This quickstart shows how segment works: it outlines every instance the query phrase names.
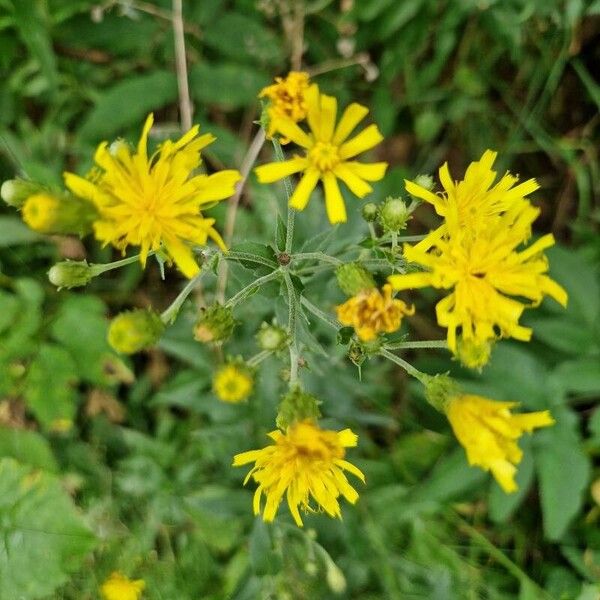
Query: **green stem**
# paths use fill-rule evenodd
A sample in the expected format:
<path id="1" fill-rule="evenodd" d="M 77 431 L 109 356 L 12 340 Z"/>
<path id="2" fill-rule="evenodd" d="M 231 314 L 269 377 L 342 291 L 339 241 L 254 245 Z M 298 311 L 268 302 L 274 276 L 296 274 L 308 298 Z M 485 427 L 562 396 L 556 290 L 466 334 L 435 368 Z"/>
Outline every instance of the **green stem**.
<path id="1" fill-rule="evenodd" d="M 257 289 L 266 283 L 275 279 L 280 276 L 282 270 L 278 269 L 255 280 L 241 290 L 226 302 L 225 306 L 232 308 L 237 304 L 242 301 L 250 295 Z"/>
<path id="2" fill-rule="evenodd" d="M 307 297 L 302 296 L 300 300 L 301 304 L 310 312 L 325 323 L 337 331 L 341 326 L 335 319 L 323 311 L 306 298 Z"/>
<path id="3" fill-rule="evenodd" d="M 122 267 L 135 262 L 139 262 L 140 256 L 139 254 L 129 257 L 116 261 L 104 264 L 90 264 L 90 270 L 93 277 L 95 277 L 105 272 Z M 149 251 L 148 256 L 154 255 L 157 251 Z"/>
<path id="4" fill-rule="evenodd" d="M 334 257 L 321 252 L 308 252 L 306 253 L 300 253 L 294 254 L 294 259 L 297 260 L 316 260 L 316 261 L 329 263 L 338 267 L 344 263 L 342 261 Z"/>
<path id="5" fill-rule="evenodd" d="M 379 354 L 384 357 L 393 362 L 404 369 L 408 374 L 414 377 L 418 380 L 425 385 L 430 377 L 426 374 L 420 371 L 406 361 L 385 349 L 384 347 L 379 350 Z"/>
<path id="6" fill-rule="evenodd" d="M 391 231 L 391 239 L 392 245 L 391 243 L 392 250 L 395 250 L 397 248 L 398 244 L 398 236 L 397 232 L 393 231 L 392 233 Z"/>
<path id="7" fill-rule="evenodd" d="M 425 341 L 412 341 L 392 343 L 385 345 L 385 349 L 389 350 L 408 349 L 414 349 L 427 348 L 431 349 L 435 348 L 444 349 L 448 349 L 448 345 L 446 340 L 427 340 Z"/>
<path id="8" fill-rule="evenodd" d="M 295 210 L 288 205 L 293 192 L 291 180 L 288 176 L 283 179 L 287 203 L 287 223 L 286 228 L 285 253 L 290 254 L 292 250 L 295 220 Z M 282 147 L 278 140 L 274 137 L 272 140 L 276 159 L 281 162 L 285 161 L 285 156 Z"/>
<path id="9" fill-rule="evenodd" d="M 297 320 L 297 303 L 295 290 L 289 272 L 284 271 L 284 280 L 286 285 L 288 298 L 288 308 L 289 312 L 288 327 L 291 339 L 289 344 L 290 362 L 290 374 L 289 387 L 292 388 L 297 384 L 298 378 L 298 362 L 299 354 L 297 344 L 297 334 L 296 330 Z"/>
<path id="10" fill-rule="evenodd" d="M 191 293 L 204 273 L 204 271 L 200 271 L 200 273 L 190 280 L 171 304 L 161 315 L 161 320 L 166 324 L 173 322 L 184 302 Z"/>
<path id="11" fill-rule="evenodd" d="M 259 365 L 265 359 L 272 354 L 272 350 L 263 350 L 246 361 L 246 364 L 251 367 L 255 367 Z"/>
<path id="12" fill-rule="evenodd" d="M 277 268 L 277 264 L 269 259 L 247 252 L 234 251 L 230 251 L 221 255 L 225 260 L 231 260 L 239 262 L 244 261 L 252 262 L 266 266 L 274 269 Z"/>

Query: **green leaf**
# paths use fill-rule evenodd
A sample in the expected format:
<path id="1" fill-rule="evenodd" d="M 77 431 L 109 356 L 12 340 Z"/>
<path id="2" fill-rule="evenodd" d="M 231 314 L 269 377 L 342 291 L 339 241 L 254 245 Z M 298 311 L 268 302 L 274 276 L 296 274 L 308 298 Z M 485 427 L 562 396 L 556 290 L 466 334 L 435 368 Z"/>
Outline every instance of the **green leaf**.
<path id="1" fill-rule="evenodd" d="M 270 79 L 266 74 L 255 70 L 247 66 L 235 64 L 217 64 L 199 63 L 190 70 L 190 88 L 193 98 L 202 103 L 213 104 L 218 104 L 221 109 L 232 109 L 258 103 L 257 96 L 261 89 L 269 83 Z"/>
<path id="2" fill-rule="evenodd" d="M 127 127 L 134 126 L 141 128 L 142 123 L 147 114 L 176 100 L 177 96 L 177 86 L 176 77 L 172 72 L 158 70 L 148 75 L 134 76 L 118 83 L 102 93 L 95 105 L 79 130 L 79 134 L 83 139 L 95 142 L 102 139 L 110 139 Z"/>
<path id="3" fill-rule="evenodd" d="M 0 555 L 0 598 L 26 600 L 47 597 L 60 585 L 67 581 L 69 574 L 78 568 L 83 558 L 94 547 L 94 536 L 86 525 L 57 478 L 49 474 L 34 470 L 9 458 L 0 459 L 0 537 L 2 544 Z"/>
<path id="4" fill-rule="evenodd" d="M 8 247 L 17 245 L 28 244 L 39 241 L 43 241 L 45 238 L 30 229 L 23 223 L 19 217 L 15 216 L 6 216 L 4 215 L 0 217 L 0 247 Z"/>
<path id="5" fill-rule="evenodd" d="M 581 508 L 590 476 L 590 466 L 589 459 L 583 451 L 577 427 L 577 418 L 569 409 L 563 408 L 552 412 L 556 422 L 554 426 L 536 433 L 534 439 L 534 447 L 535 463 L 540 485 L 544 533 L 549 540 L 561 540 L 571 521 Z"/>
<path id="6" fill-rule="evenodd" d="M 600 394 L 600 361 L 598 357 L 582 357 L 582 358 L 561 363 L 558 367 L 556 367 L 551 375 L 551 379 L 558 389 L 562 391 L 580 394 Z"/>
<path id="7" fill-rule="evenodd" d="M 76 365 L 68 352 L 60 346 L 51 344 L 43 344 L 30 366 L 26 377 L 24 395 L 27 406 L 46 429 L 55 429 L 60 430 L 69 428 L 75 415 L 76 405 L 76 395 L 73 386 L 77 379 Z"/>
<path id="8" fill-rule="evenodd" d="M 10 457 L 30 466 L 52 472 L 56 472 L 58 469 L 57 464 L 49 444 L 47 440 L 42 436 L 34 431 L 4 427 L 0 427 L 0 457 Z"/>
<path id="9" fill-rule="evenodd" d="M 287 229 L 286 225 L 280 215 L 277 215 L 276 224 L 276 246 L 279 252 L 284 252 L 285 248 Z"/>

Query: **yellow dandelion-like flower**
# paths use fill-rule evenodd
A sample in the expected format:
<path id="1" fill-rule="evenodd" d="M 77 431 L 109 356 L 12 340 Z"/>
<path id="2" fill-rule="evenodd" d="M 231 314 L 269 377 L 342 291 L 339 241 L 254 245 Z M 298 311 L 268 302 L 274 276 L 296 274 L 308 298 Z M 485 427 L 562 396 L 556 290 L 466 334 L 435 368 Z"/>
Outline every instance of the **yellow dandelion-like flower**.
<path id="1" fill-rule="evenodd" d="M 240 466 L 253 462 L 254 466 L 248 474 L 244 483 L 252 477 L 259 485 L 254 495 L 253 510 L 256 515 L 261 514 L 266 522 L 273 521 L 285 493 L 292 516 L 299 527 L 303 525 L 299 510 L 314 512 L 319 508 L 332 517 L 342 517 L 338 499 L 341 495 L 353 504 L 358 500 L 358 494 L 348 481 L 343 470 L 350 472 L 364 482 L 364 473 L 345 459 L 345 449 L 357 446 L 357 436 L 349 428 L 339 432 L 321 429 L 315 422 L 307 420 L 293 424 L 284 432 L 276 430 L 268 434 L 274 443 L 262 449 L 245 452 L 235 456 L 233 466 Z M 266 499 L 264 510 L 260 507 L 263 493 Z M 311 498 L 316 504 L 316 508 L 311 507 Z"/>
<path id="2" fill-rule="evenodd" d="M 190 245 L 205 245 L 210 237 L 222 250 L 226 249 L 222 238 L 213 227 L 215 220 L 203 217 L 199 209 L 210 203 L 227 198 L 233 194 L 235 185 L 241 177 L 236 170 L 225 170 L 209 176 L 204 174 L 194 175 L 194 171 L 201 163 L 200 151 L 216 139 L 210 134 L 198 135 L 199 127 L 195 126 L 175 142 L 169 140 L 162 143 L 153 155 L 148 156 L 147 147 L 148 135 L 153 123 L 152 113 L 146 120 L 136 151 L 120 140 L 110 146 L 104 141 L 95 152 L 95 162 L 99 167 L 88 180 L 69 172 L 64 174 L 66 185 L 75 195 L 91 201 L 101 215 L 94 225 L 95 237 L 106 244 L 111 244 L 124 252 L 129 245 L 140 246 L 140 261 L 145 266 L 148 253 L 162 247 L 185 276 L 190 278 L 200 272 Z"/>
<path id="3" fill-rule="evenodd" d="M 462 342 L 482 348 L 497 337 L 511 337 L 523 341 L 530 341 L 532 330 L 518 324 L 524 308 L 538 305 L 546 294 L 565 307 L 567 300 L 567 292 L 548 276 L 548 261 L 542 252 L 555 243 L 552 234 L 545 235 L 528 247 L 518 250 L 538 212 L 525 205 L 518 214 L 507 213 L 487 217 L 487 228 L 478 228 L 473 231 L 447 219 L 448 232 L 431 241 L 431 247 L 405 245 L 404 254 L 407 260 L 422 266 L 427 271 L 389 276 L 389 281 L 395 290 L 430 286 L 453 290 L 436 305 L 437 322 L 448 329 L 447 337 L 449 348 L 457 354 L 457 329 L 461 328 Z M 480 360 L 485 358 L 485 353 L 481 353 Z"/>
<path id="4" fill-rule="evenodd" d="M 306 93 L 310 85 L 309 73 L 292 71 L 284 78 L 280 77 L 275 77 L 275 83 L 263 88 L 259 94 L 259 98 L 268 98 L 270 103 L 267 109 L 269 120 L 267 135 L 270 139 L 277 130 L 277 122 L 281 119 L 289 119 L 296 123 L 305 119 L 307 114 Z M 289 143 L 288 139 L 282 138 L 280 143 Z"/>
<path id="5" fill-rule="evenodd" d="M 213 378 L 213 390 L 216 396 L 222 401 L 232 403 L 239 403 L 246 399 L 252 391 L 254 382 L 252 376 L 248 370 L 239 366 L 234 363 L 229 363 L 218 369 Z"/>
<path id="6" fill-rule="evenodd" d="M 381 332 L 391 333 L 399 329 L 404 315 L 414 315 L 414 307 L 409 307 L 402 301 L 392 297 L 392 286 L 386 283 L 381 291 L 376 288 L 364 290 L 351 298 L 336 308 L 338 320 L 345 326 L 352 326 L 361 340 L 366 342 L 374 340 Z"/>
<path id="7" fill-rule="evenodd" d="M 307 117 L 310 133 L 306 132 L 290 119 L 277 119 L 276 124 L 277 131 L 306 150 L 304 157 L 296 156 L 286 161 L 271 163 L 257 167 L 255 171 L 260 183 L 271 183 L 295 173 L 304 172 L 290 199 L 290 206 L 296 210 L 303 210 L 319 180 L 323 182 L 327 215 L 332 224 L 347 221 L 345 204 L 337 180 L 342 180 L 353 194 L 361 199 L 372 191 L 372 187 L 366 182 L 382 180 L 388 164 L 384 162 L 365 164 L 351 159 L 379 144 L 383 138 L 376 125 L 371 125 L 352 138 L 348 139 L 352 132 L 368 113 L 368 108 L 354 102 L 344 112 L 336 127 L 337 99 L 320 93 L 315 84 L 306 91 Z"/>
<path id="8" fill-rule="evenodd" d="M 113 572 L 101 587 L 101 592 L 104 600 L 139 600 L 145 587 L 145 582 L 142 580 L 130 580 L 119 572 Z"/>
<path id="9" fill-rule="evenodd" d="M 510 409 L 519 404 L 514 402 L 498 402 L 475 395 L 458 395 L 449 399 L 446 408 L 446 413 L 453 430 L 460 444 L 465 448 L 469 464 L 478 466 L 487 471 L 491 472 L 504 491 L 508 493 L 516 491 L 517 487 L 514 477 L 516 473 L 516 467 L 522 459 L 522 451 L 516 442 L 524 432 L 530 432 L 536 428 L 553 425 L 554 421 L 548 410 L 521 414 L 511 414 Z"/>
<path id="10" fill-rule="evenodd" d="M 438 214 L 447 218 L 454 213 L 461 224 L 473 227 L 474 223 L 486 217 L 521 208 L 529 202 L 526 196 L 537 190 L 539 186 L 535 179 L 530 179 L 518 185 L 518 177 L 506 172 L 494 186 L 497 173 L 492 168 L 498 153 L 491 150 L 486 150 L 479 161 L 472 162 L 468 168 L 462 181 L 454 181 L 450 174 L 447 162 L 439 169 L 439 178 L 445 193 L 436 194 L 415 182 L 405 180 L 405 189 L 412 195 L 432 204 Z"/>

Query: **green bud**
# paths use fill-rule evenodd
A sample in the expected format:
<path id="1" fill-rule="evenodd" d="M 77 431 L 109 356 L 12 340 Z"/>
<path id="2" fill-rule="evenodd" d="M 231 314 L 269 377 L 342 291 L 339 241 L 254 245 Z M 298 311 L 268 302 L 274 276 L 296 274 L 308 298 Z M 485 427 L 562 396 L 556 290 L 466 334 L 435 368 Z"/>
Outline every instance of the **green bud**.
<path id="1" fill-rule="evenodd" d="M 362 291 L 376 287 L 374 279 L 370 272 L 357 262 L 340 265 L 336 270 L 336 276 L 338 284 L 341 290 L 349 296 L 354 296 Z"/>
<path id="2" fill-rule="evenodd" d="M 22 206 L 29 197 L 44 190 L 44 187 L 40 184 L 19 178 L 4 181 L 0 189 L 0 195 L 6 204 L 16 208 L 21 208 Z"/>
<path id="3" fill-rule="evenodd" d="M 55 264 L 48 272 L 48 278 L 51 283 L 60 289 L 65 288 L 69 289 L 84 286 L 88 284 L 94 276 L 93 271 L 87 261 L 66 261 Z"/>
<path id="4" fill-rule="evenodd" d="M 460 393 L 460 387 L 453 379 L 446 374 L 438 374 L 434 376 L 426 376 L 425 385 L 425 395 L 428 402 L 437 410 L 445 413 L 449 401 Z"/>
<path id="5" fill-rule="evenodd" d="M 396 198 L 388 197 L 380 208 L 379 213 L 379 221 L 385 232 L 398 232 L 406 228 L 407 221 L 410 219 L 410 212 L 404 201 L 400 198 Z"/>
<path id="6" fill-rule="evenodd" d="M 457 347 L 457 356 L 461 364 L 469 368 L 481 371 L 484 366 L 488 363 L 491 355 L 493 344 L 493 340 L 478 341 L 470 339 L 465 339 L 461 336 L 458 340 Z"/>
<path id="7" fill-rule="evenodd" d="M 235 322 L 231 308 L 214 302 L 211 306 L 201 309 L 194 328 L 194 336 L 196 340 L 204 343 L 213 342 L 225 342 L 231 335 L 235 326 Z"/>
<path id="8" fill-rule="evenodd" d="M 269 325 L 263 321 L 259 330 L 256 334 L 256 339 L 259 347 L 263 350 L 276 351 L 285 348 L 288 343 L 288 332 L 274 323 Z"/>
<path id="9" fill-rule="evenodd" d="M 378 208 L 376 204 L 370 202 L 363 205 L 361 213 L 364 220 L 370 223 L 376 221 L 378 214 Z"/>
<path id="10" fill-rule="evenodd" d="M 341 570 L 331 559 L 326 562 L 326 580 L 329 587 L 334 594 L 341 594 L 345 592 L 347 585 L 345 577 Z"/>
<path id="11" fill-rule="evenodd" d="M 108 342 L 113 349 L 121 353 L 128 354 L 132 354 L 151 347 L 157 343 L 165 328 L 165 326 L 161 319 L 159 314 L 150 309 L 136 309 L 131 311 L 121 313 L 112 320 L 109 327 L 108 336 Z"/>
<path id="12" fill-rule="evenodd" d="M 414 183 L 430 191 L 434 190 L 435 184 L 432 175 L 420 174 L 414 179 Z"/>
<path id="13" fill-rule="evenodd" d="M 367 358 L 367 354 L 362 344 L 353 338 L 350 342 L 348 349 L 348 357 L 355 366 L 360 367 Z"/>
<path id="14" fill-rule="evenodd" d="M 277 427 L 284 430 L 291 425 L 297 422 L 305 420 L 317 420 L 321 415 L 319 408 L 320 401 L 315 397 L 303 391 L 297 386 L 283 396 L 280 402 L 277 415 L 276 422 Z"/>
<path id="15" fill-rule="evenodd" d="M 72 196 L 51 194 L 47 192 L 39 192 L 27 198 L 22 207 L 22 219 L 32 230 L 45 234 L 54 234 L 63 235 L 74 234 L 82 236 L 91 232 L 93 222 L 99 218 L 96 208 L 91 202 Z"/>

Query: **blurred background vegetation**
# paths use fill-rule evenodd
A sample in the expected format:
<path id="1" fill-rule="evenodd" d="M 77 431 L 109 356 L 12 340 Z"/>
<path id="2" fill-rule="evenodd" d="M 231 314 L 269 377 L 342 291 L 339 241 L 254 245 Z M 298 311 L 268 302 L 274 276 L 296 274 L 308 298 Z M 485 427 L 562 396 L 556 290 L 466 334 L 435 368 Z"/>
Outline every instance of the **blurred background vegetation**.
<path id="1" fill-rule="evenodd" d="M 600 59 L 600 1 L 582 0 L 187 0 L 184 9 L 189 78 L 195 121 L 219 138 L 206 153 L 207 170 L 238 167 L 256 130 L 259 89 L 300 61 L 326 92 L 367 104 L 387 139 L 376 154 L 392 166 L 389 174 L 371 199 L 403 194 L 402 178 L 434 171 L 446 159 L 457 176 L 488 147 L 500 151 L 498 168 L 540 180 L 538 231 L 552 231 L 561 243 L 549 253 L 553 277 L 568 289 L 570 300 L 566 312 L 549 302 L 525 319 L 536 333 L 531 344 L 500 343 L 482 375 L 466 374 L 442 352 L 410 355 L 425 372 L 451 371 L 470 389 L 535 410 L 550 408 L 559 424 L 529 440 L 519 474 L 520 492 L 509 497 L 481 471 L 469 468 L 445 421 L 420 400 L 421 391 L 390 365 L 372 361 L 362 366 L 362 380 L 331 332 L 318 327 L 306 353 L 308 389 L 324 400 L 323 410 L 331 427 L 349 426 L 360 433 L 360 447 L 351 457 L 366 473 L 368 482 L 356 507 L 345 506 L 343 523 L 317 515 L 306 518 L 306 531 L 297 530 L 284 514 L 273 527 L 251 517 L 251 490 L 241 487 L 242 473 L 230 468 L 233 453 L 264 444 L 282 387 L 276 358 L 263 363 L 255 394 L 246 406 L 220 404 L 209 390 L 215 356 L 190 337 L 195 310 L 191 303 L 155 350 L 130 360 L 115 356 L 106 343 L 107 316 L 132 306 L 166 307 L 183 284 L 173 270 L 163 282 L 156 264 L 142 273 L 136 264 L 94 282 L 83 292 L 55 291 L 44 274 L 61 257 L 108 262 L 112 254 L 70 238 L 43 238 L 29 231 L 9 207 L 0 212 L 0 499 L 0 598 L 96 599 L 101 582 L 115 569 L 148 582 L 144 598 L 153 600 L 365 598 L 597 600 L 600 596 L 600 471 L 595 460 L 600 451 L 600 321 L 599 86 L 595 76 Z M 97 142 L 119 136 L 135 141 L 147 112 L 156 112 L 159 136 L 178 134 L 178 91 L 169 0 L 0 0 L 0 179 L 21 175 L 59 186 L 63 169 L 87 171 Z M 278 188 L 259 186 L 251 176 L 236 226 L 236 240 L 264 242 L 274 237 Z M 257 351 L 253 336 L 262 321 L 286 317 L 277 289 L 267 289 L 235 313 L 241 322 L 227 352 L 248 357 Z M 319 231 L 321 250 L 365 235 L 357 201 L 350 200 L 350 222 L 331 234 L 318 200 L 298 220 L 298 246 Z M 413 297 L 418 309 L 407 328 L 413 338 L 442 338 L 432 313 L 435 292 Z M 342 297 L 329 277 L 316 275 L 305 292 L 311 300 L 329 311 Z M 423 206 L 410 224 L 415 233 L 435 224 L 433 212 Z M 231 270 L 230 293 L 256 275 L 240 266 Z M 214 210 L 222 226 L 226 205 Z M 215 278 L 208 280 L 203 293 L 211 295 Z"/>

